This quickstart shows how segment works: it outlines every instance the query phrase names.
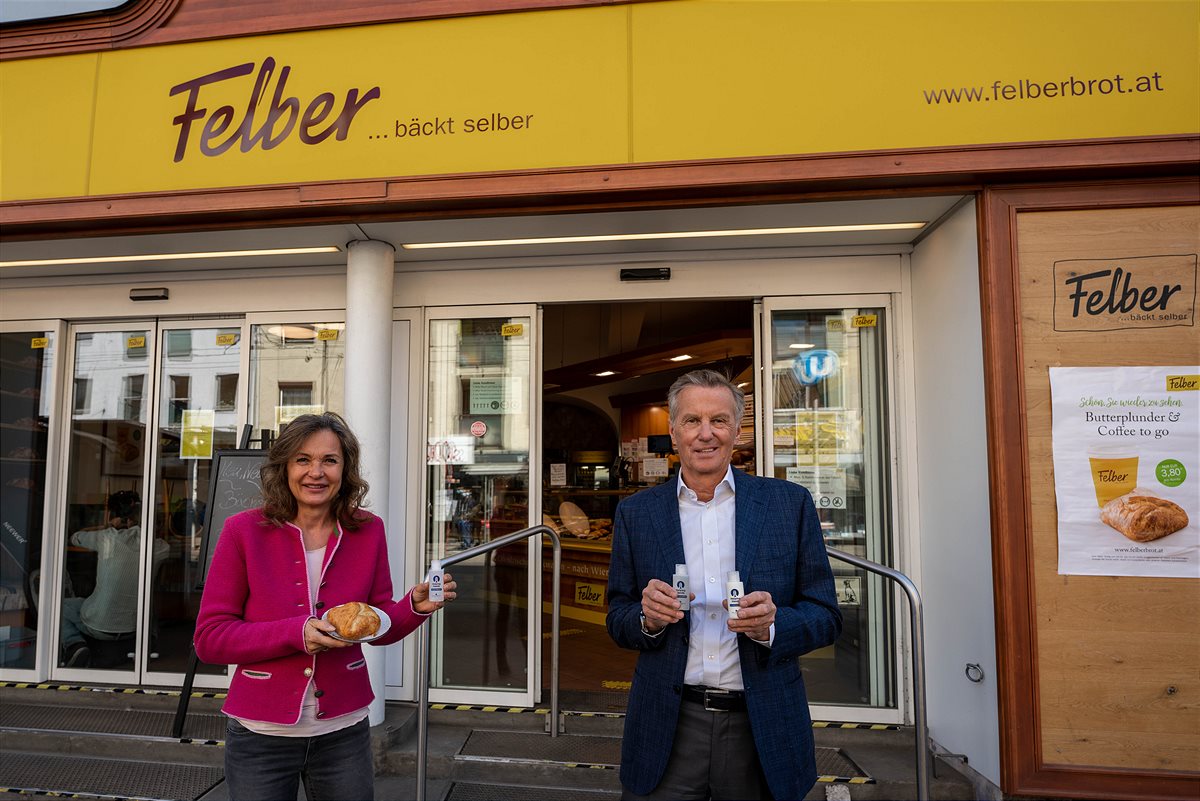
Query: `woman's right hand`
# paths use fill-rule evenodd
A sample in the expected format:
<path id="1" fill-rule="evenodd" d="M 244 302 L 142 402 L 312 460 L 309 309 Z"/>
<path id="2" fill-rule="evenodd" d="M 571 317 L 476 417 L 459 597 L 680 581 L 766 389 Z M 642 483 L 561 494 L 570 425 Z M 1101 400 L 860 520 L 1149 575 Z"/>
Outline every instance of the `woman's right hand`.
<path id="1" fill-rule="evenodd" d="M 306 653 L 315 654 L 334 648 L 348 647 L 351 643 L 336 639 L 328 635 L 336 630 L 332 623 L 314 617 L 308 619 L 304 625 L 303 635 Z"/>

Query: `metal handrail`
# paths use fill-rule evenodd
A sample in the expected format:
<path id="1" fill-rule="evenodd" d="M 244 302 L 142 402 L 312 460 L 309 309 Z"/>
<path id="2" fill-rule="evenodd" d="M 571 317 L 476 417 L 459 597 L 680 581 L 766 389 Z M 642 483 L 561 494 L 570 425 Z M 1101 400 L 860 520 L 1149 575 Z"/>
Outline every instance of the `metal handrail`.
<path id="1" fill-rule="evenodd" d="M 900 585 L 909 599 L 912 633 L 914 713 L 915 718 L 917 759 L 916 770 L 918 801 L 929 801 L 930 759 L 929 755 L 928 736 L 922 602 L 916 586 L 908 576 L 891 568 L 835 548 L 826 547 L 829 556 L 890 579 Z"/>
<path id="2" fill-rule="evenodd" d="M 552 633 L 551 646 L 551 689 L 550 732 L 552 737 L 558 737 L 559 701 L 559 670 L 561 545 L 558 532 L 550 526 L 538 524 L 441 559 L 441 566 L 445 568 L 539 534 L 549 535 L 553 545 Z M 428 620 L 421 625 L 418 643 L 418 731 L 416 777 L 416 801 L 426 801 L 429 675 L 431 651 L 430 625 Z"/>

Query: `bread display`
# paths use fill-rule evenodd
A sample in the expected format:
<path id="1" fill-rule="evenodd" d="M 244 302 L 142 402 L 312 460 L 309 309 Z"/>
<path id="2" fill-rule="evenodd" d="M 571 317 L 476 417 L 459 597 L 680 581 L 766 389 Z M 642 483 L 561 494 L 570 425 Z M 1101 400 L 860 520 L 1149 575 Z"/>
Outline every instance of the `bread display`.
<path id="1" fill-rule="evenodd" d="M 361 640 L 375 635 L 379 630 L 381 622 L 378 614 L 368 604 L 360 602 L 352 602 L 339 605 L 331 609 L 326 616 L 327 621 L 334 625 L 338 636 L 345 640 Z"/>
<path id="2" fill-rule="evenodd" d="M 1131 540 L 1139 542 L 1150 542 L 1166 536 L 1186 527 L 1190 522 L 1186 511 L 1176 503 L 1150 494 L 1138 487 L 1130 492 L 1112 499 L 1101 508 L 1101 520 Z"/>

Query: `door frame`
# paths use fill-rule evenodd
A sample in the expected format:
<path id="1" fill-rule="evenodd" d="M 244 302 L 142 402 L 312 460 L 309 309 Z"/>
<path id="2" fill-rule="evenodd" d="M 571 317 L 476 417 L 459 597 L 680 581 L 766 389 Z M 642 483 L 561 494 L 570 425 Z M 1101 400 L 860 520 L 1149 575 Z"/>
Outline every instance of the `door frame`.
<path id="1" fill-rule="evenodd" d="M 885 523 L 892 548 L 894 567 L 902 570 L 903 521 L 899 511 L 904 488 L 899 479 L 898 465 L 907 449 L 903 446 L 897 426 L 897 404 L 904 385 L 901 369 L 909 361 L 900 359 L 902 349 L 897 307 L 901 305 L 892 293 L 858 293 L 811 295 L 769 296 L 761 298 L 761 360 L 760 364 L 761 393 L 756 399 L 757 424 L 763 432 L 759 464 L 760 475 L 773 475 L 774 441 L 765 433 L 773 423 L 774 398 L 770 354 L 772 311 L 842 309 L 848 307 L 883 308 L 885 316 L 883 367 L 886 407 L 879 410 L 880 429 L 887 446 L 882 452 L 880 478 L 891 490 L 889 501 L 879 516 Z M 891 668 L 895 681 L 895 707 L 839 705 L 810 703 L 814 718 L 850 722 L 899 724 L 905 722 L 909 703 L 907 662 L 905 655 L 911 646 L 899 594 L 893 586 L 891 624 L 896 639 Z M 872 664 L 872 684 L 879 682 L 880 665 Z M 871 446 L 864 440 L 864 452 Z M 877 561 L 876 556 L 868 553 L 867 557 Z"/>
<path id="2" fill-rule="evenodd" d="M 36 567 L 39 571 L 36 638 L 34 667 L 30 669 L 0 667 L 0 680 L 41 681 L 47 677 L 58 652 L 57 626 L 58 602 L 53 600 L 49 609 L 46 604 L 52 598 L 57 598 L 58 586 L 54 573 L 56 546 L 60 547 L 56 538 L 59 530 L 59 511 L 58 502 L 61 480 L 61 441 L 64 427 L 60 415 L 65 374 L 62 368 L 66 353 L 68 327 L 65 321 L 57 319 L 17 320 L 0 322 L 0 333 L 6 334 L 33 331 L 53 332 L 56 350 L 55 358 L 48 367 L 46 407 L 49 411 L 46 445 L 41 546 L 41 557 Z M 51 627 L 46 621 L 48 611 L 53 611 Z"/>
<path id="3" fill-rule="evenodd" d="M 414 567 L 418 576 L 423 575 L 425 547 L 429 537 L 424 510 L 430 487 L 424 447 L 428 433 L 427 429 L 430 373 L 429 358 L 429 324 L 436 320 L 454 320 L 472 318 L 527 317 L 530 322 L 530 373 L 525 401 L 529 410 L 529 485 L 527 526 L 541 520 L 541 499 L 534 482 L 540 487 L 541 465 L 540 438 L 541 378 L 541 310 L 536 302 L 459 306 L 425 306 L 421 316 L 420 405 L 422 422 L 413 435 L 420 446 L 412 449 L 413 467 L 420 477 L 416 508 L 420 510 Z M 477 705 L 532 706 L 539 701 L 541 689 L 541 609 L 542 603 L 541 536 L 527 539 L 527 582 L 526 586 L 528 646 L 526 650 L 527 688 L 513 691 L 429 687 L 429 698 L 432 703 L 463 703 Z M 441 616 L 435 616 L 431 623 L 431 677 L 439 656 L 438 637 Z"/>

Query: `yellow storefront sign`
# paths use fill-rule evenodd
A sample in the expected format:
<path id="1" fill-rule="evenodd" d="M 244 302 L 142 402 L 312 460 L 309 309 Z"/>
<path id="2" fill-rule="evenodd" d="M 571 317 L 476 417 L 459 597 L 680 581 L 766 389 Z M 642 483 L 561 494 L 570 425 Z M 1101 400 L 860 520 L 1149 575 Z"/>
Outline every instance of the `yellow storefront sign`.
<path id="1" fill-rule="evenodd" d="M 268 184 L 903 148 L 1194 133 L 1200 130 L 1200 60 L 1196 38 L 1200 7 L 1196 2 L 823 2 L 678 2 L 542 11 L 349 27 L 12 61 L 0 65 L 0 201 Z"/>

